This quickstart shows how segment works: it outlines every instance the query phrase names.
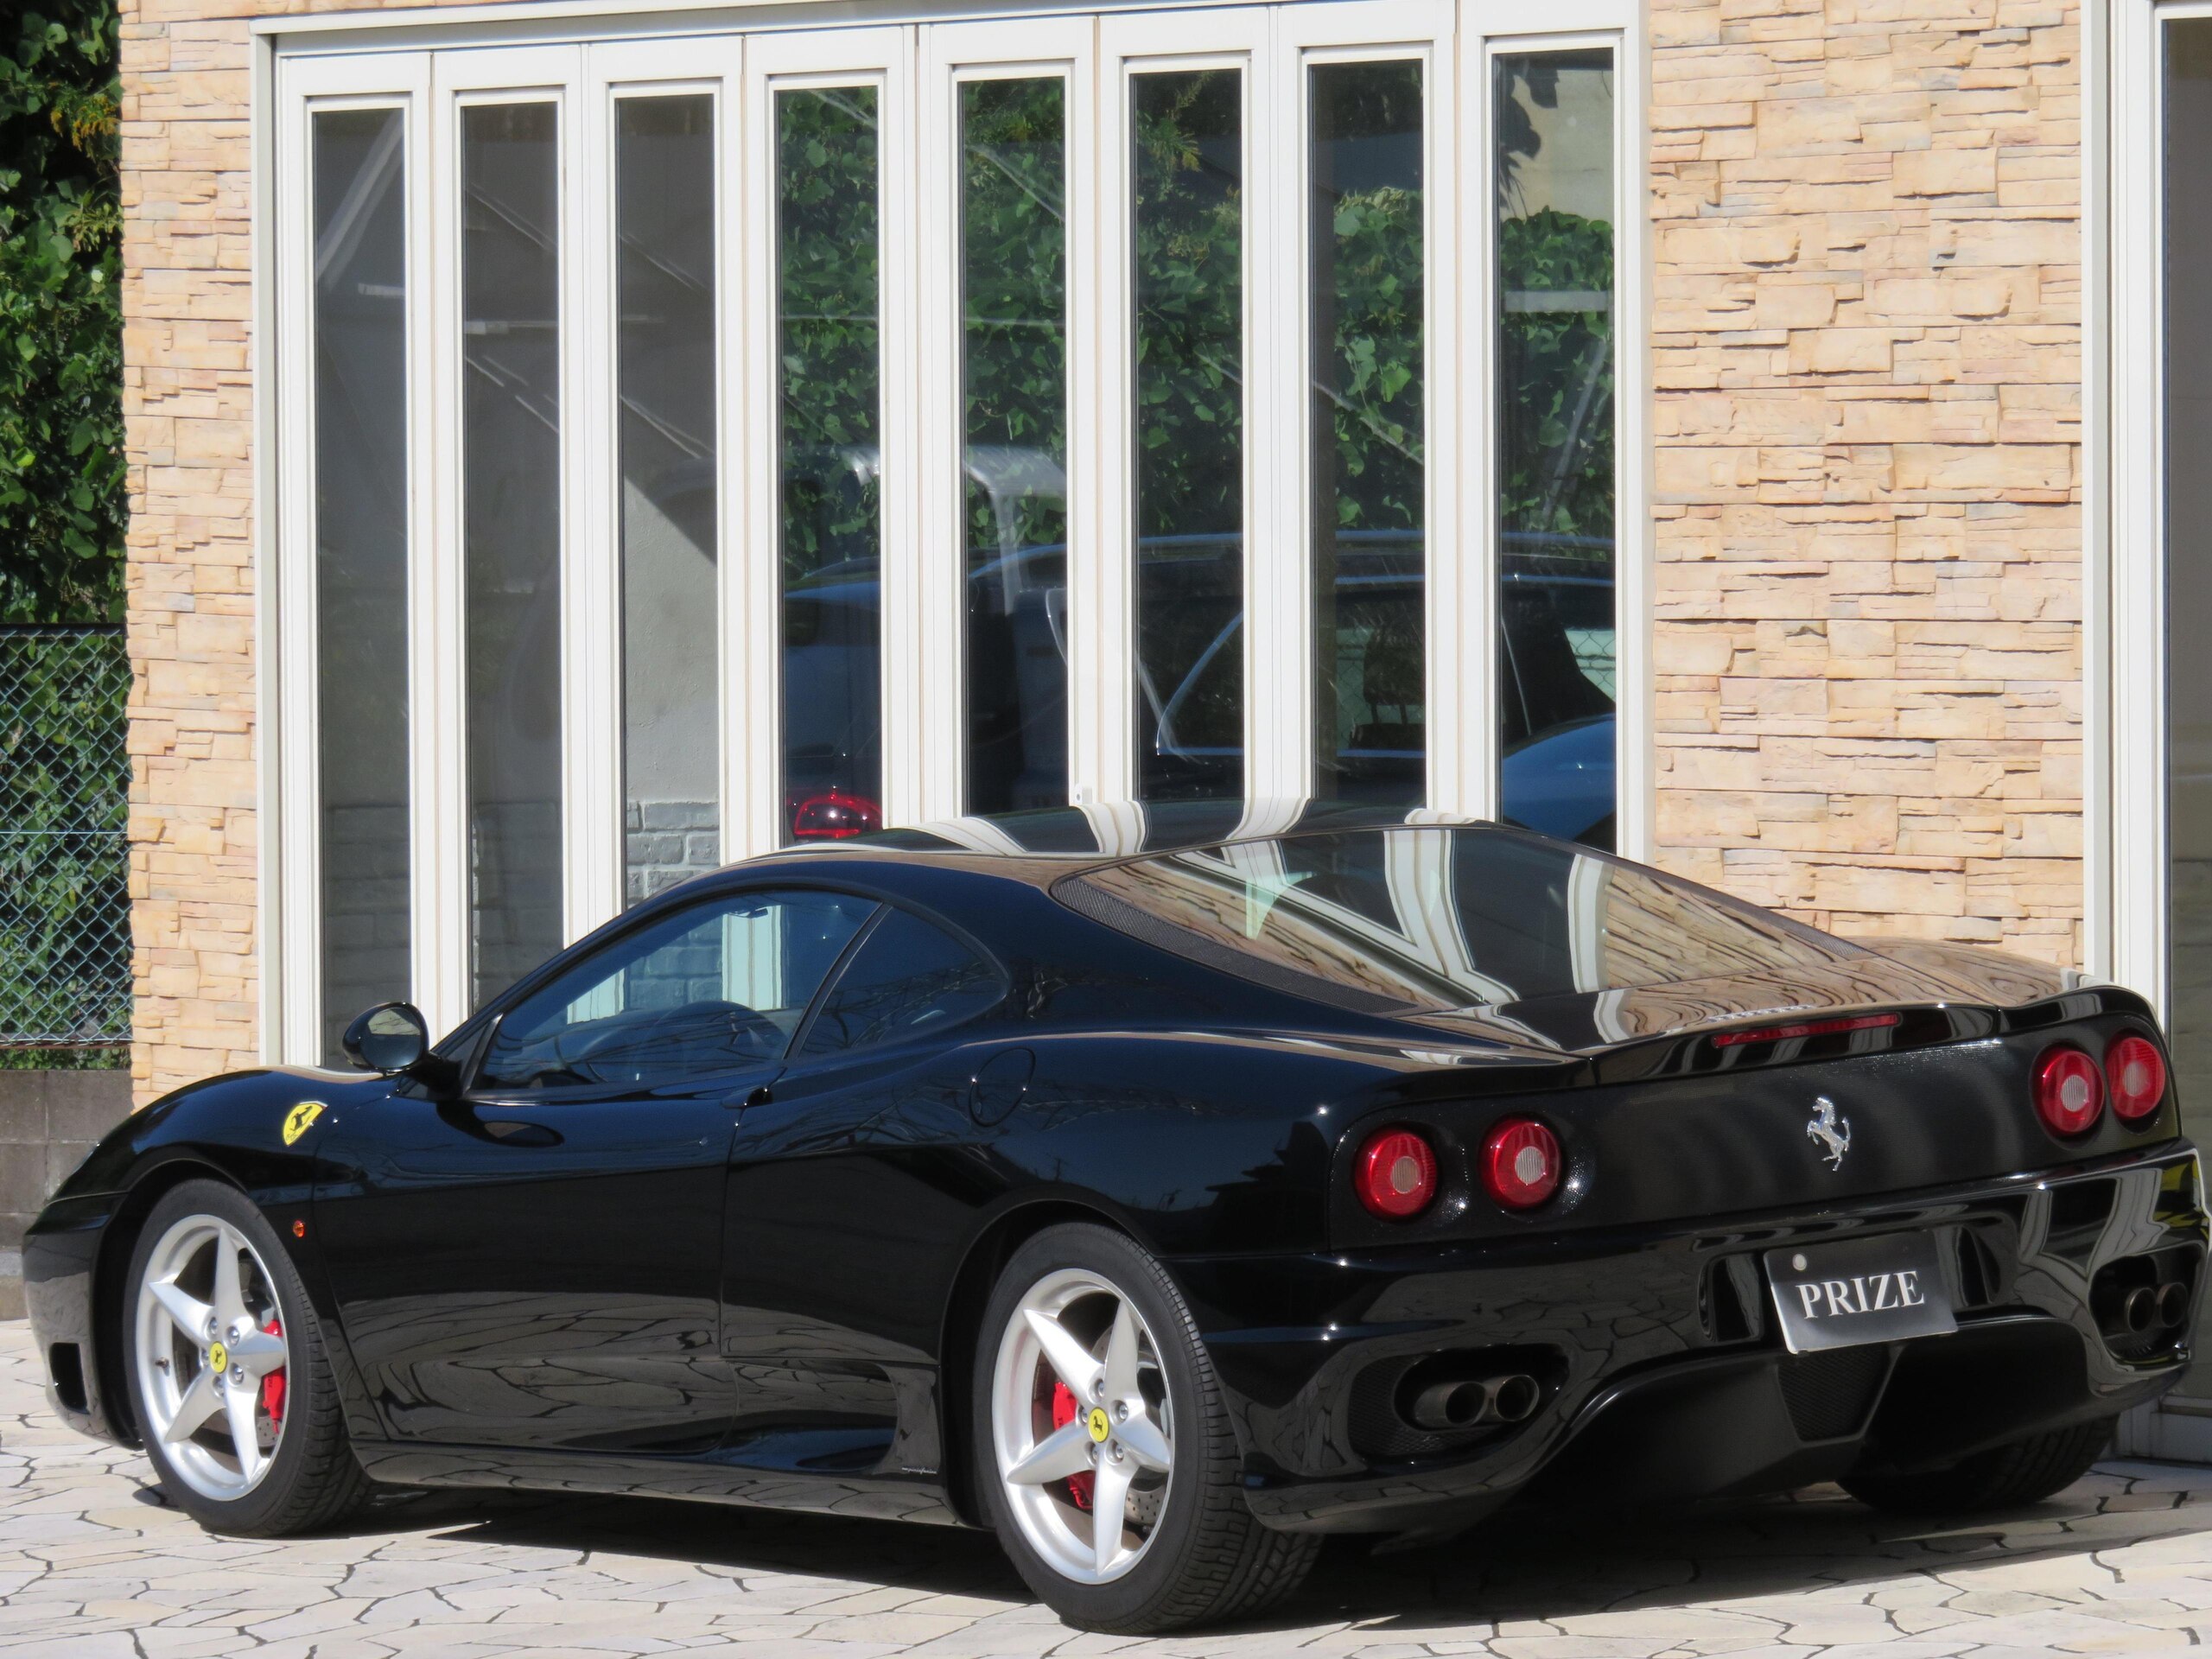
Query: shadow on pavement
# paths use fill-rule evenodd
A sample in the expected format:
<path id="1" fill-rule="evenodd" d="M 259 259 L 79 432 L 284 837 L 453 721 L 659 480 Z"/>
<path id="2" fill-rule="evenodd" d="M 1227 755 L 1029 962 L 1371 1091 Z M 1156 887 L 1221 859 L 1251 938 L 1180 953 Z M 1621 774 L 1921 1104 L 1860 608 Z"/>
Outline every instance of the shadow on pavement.
<path id="1" fill-rule="evenodd" d="M 2114 1478 L 2095 1476 L 2057 1500 L 2001 1516 L 1934 1522 L 1881 1516 L 1829 1487 L 1785 1498 L 1711 1505 L 1681 1511 L 1505 1514 L 1449 1542 L 1399 1554 L 1374 1554 L 1360 1541 L 1332 1541 L 1306 1588 L 1248 1630 L 1351 1622 L 1379 1630 L 1566 1618 L 1719 1601 L 1796 1596 L 1929 1573 L 2086 1554 L 2204 1530 L 2212 1492 L 2125 1491 Z M 1030 1597 L 988 1534 L 944 1528 L 651 1499 L 436 1491 L 394 1496 L 381 1502 L 342 1535 L 405 1535 L 600 1556 L 664 1559 L 721 1568 L 735 1578 L 773 1573 L 1020 1604 Z"/>

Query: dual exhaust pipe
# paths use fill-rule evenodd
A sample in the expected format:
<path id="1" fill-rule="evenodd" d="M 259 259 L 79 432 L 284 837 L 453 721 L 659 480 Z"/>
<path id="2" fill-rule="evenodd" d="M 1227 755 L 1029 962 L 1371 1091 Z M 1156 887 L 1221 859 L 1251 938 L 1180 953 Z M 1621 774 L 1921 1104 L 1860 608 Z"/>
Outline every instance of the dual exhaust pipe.
<path id="1" fill-rule="evenodd" d="M 1408 1416 L 1416 1427 L 1433 1432 L 1519 1423 L 1532 1415 L 1542 1400 L 1542 1388 L 1534 1376 L 1524 1373 L 1509 1373 L 1491 1377 L 1440 1381 L 1424 1386 L 1414 1396 Z"/>
<path id="2" fill-rule="evenodd" d="M 2190 1305 L 2190 1292 L 2187 1285 L 2176 1280 L 2155 1287 L 2141 1285 L 2127 1292 L 2117 1306 L 2114 1333 L 2140 1337 L 2159 1328 L 2174 1331 L 2186 1323 Z"/>

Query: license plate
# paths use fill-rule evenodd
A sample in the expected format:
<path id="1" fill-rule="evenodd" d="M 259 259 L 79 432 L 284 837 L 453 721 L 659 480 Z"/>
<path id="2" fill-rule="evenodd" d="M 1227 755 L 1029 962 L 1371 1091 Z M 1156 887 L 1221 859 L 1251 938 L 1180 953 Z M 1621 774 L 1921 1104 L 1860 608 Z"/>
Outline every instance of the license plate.
<path id="1" fill-rule="evenodd" d="M 1792 1353 L 1800 1353 L 1954 1332 L 1957 1329 L 1933 1235 L 1905 1231 L 1821 1245 L 1768 1251 L 1764 1258 L 1785 1344 Z"/>

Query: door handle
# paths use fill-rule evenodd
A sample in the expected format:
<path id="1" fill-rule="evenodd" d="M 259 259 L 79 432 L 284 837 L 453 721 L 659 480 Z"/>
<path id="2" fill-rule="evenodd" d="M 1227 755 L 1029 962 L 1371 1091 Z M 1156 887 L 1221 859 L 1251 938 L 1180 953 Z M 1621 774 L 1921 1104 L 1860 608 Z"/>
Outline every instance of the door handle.
<path id="1" fill-rule="evenodd" d="M 734 1109 L 740 1111 L 752 1107 L 766 1105 L 773 1100 L 772 1090 L 769 1084 L 762 1084 L 755 1086 L 741 1099 L 734 1097 L 729 1103 Z"/>

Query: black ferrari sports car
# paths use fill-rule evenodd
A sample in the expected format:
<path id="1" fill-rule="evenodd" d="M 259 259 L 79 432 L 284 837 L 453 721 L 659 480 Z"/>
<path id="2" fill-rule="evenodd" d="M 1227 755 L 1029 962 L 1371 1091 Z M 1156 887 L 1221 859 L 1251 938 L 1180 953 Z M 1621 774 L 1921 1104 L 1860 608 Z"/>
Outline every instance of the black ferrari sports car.
<path id="1" fill-rule="evenodd" d="M 1328 1533 L 1441 1539 L 1508 1502 L 1671 1500 L 1838 1481 L 1873 1505 L 1958 1510 L 2038 1499 L 2085 1470 L 2120 1413 L 2158 1395 L 2186 1363 L 2208 1231 L 2196 1155 L 2181 1137 L 2159 1031 L 2136 995 L 1967 949 L 1847 942 L 1611 855 L 1504 827 L 1323 806 L 1234 829 L 1207 807 L 969 820 L 740 863 L 635 907 L 530 975 L 435 1045 L 407 1005 L 370 1009 L 346 1036 L 359 1072 L 264 1068 L 184 1088 L 121 1126 L 63 1186 L 25 1241 L 29 1307 L 56 1409 L 86 1433 L 143 1445 L 174 1502 L 215 1529 L 261 1535 L 328 1525 L 384 1484 L 640 1493 L 990 1528 L 1037 1594 L 1075 1624 L 1131 1632 L 1249 1614 L 1297 1586 Z"/>

